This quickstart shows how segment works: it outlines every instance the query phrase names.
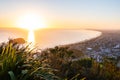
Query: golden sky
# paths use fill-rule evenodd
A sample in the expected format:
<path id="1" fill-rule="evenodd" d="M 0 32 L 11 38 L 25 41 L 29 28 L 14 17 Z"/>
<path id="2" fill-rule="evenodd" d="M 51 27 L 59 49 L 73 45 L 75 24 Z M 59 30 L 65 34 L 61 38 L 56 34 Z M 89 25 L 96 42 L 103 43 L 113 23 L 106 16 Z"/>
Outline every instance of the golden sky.
<path id="1" fill-rule="evenodd" d="M 48 28 L 67 28 L 69 29 L 78 28 L 101 29 L 120 29 L 120 0 L 4 0 L 0 1 L 0 27 L 18 27 L 16 24 L 17 20 L 25 14 L 33 13 L 37 14 L 43 18 L 46 22 L 44 23 L 46 24 Z"/>

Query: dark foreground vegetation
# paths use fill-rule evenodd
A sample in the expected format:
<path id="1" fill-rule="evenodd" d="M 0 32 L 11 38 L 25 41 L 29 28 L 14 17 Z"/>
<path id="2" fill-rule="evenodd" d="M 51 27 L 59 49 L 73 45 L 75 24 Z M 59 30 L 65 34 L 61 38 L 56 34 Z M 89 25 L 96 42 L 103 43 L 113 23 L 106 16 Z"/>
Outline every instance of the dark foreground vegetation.
<path id="1" fill-rule="evenodd" d="M 42 51 L 38 50 L 31 50 L 29 47 L 29 45 L 25 46 L 20 45 L 20 44 L 9 42 L 7 43 L 1 43 L 0 48 L 0 80 L 120 80 L 120 68 L 116 66 L 117 60 L 105 57 L 103 61 L 104 62 L 97 62 L 92 58 L 82 58 L 78 60 L 74 60 L 76 57 L 73 51 L 69 50 L 69 48 L 65 47 L 58 47 L 47 49 Z"/>

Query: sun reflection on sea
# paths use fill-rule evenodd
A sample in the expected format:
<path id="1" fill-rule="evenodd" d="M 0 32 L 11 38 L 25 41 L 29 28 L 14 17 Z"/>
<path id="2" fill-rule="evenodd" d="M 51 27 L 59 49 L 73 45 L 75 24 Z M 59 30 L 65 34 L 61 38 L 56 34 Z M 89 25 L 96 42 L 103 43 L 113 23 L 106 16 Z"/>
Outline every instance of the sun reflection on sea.
<path id="1" fill-rule="evenodd" d="M 29 32 L 28 32 L 28 40 L 27 41 L 28 41 L 28 44 L 30 44 L 30 46 L 31 48 L 34 48 L 34 45 L 35 45 L 35 35 L 34 35 L 34 31 L 33 30 L 29 30 Z M 30 43 L 31 43 L 31 44 Z"/>
<path id="2" fill-rule="evenodd" d="M 45 20 L 42 18 L 43 17 L 34 13 L 26 13 L 28 14 L 21 15 L 18 19 L 16 23 L 16 26 L 22 28 L 26 29 L 30 32 L 28 32 L 28 36 L 27 43 L 30 44 L 31 48 L 34 48 L 35 44 L 35 38 L 34 31 L 41 28 L 45 28 L 46 27 Z"/>

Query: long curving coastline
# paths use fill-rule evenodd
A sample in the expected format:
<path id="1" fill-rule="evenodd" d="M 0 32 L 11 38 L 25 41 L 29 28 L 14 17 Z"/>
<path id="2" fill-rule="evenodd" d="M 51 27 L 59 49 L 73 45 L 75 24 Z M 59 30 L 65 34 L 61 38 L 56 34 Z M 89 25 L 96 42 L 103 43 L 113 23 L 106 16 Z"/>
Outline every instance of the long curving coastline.
<path id="1" fill-rule="evenodd" d="M 37 35 L 36 42 L 37 42 L 39 47 L 43 49 L 48 48 L 52 48 L 52 47 L 65 45 L 74 44 L 78 42 L 83 42 L 97 37 L 101 35 L 101 32 L 93 30 L 63 30 L 65 29 L 59 30 L 53 30 L 49 29 L 51 30 L 45 30 L 37 31 L 39 32 L 35 34 Z M 41 31 L 42 34 L 40 34 Z"/>
<path id="2" fill-rule="evenodd" d="M 119 34 L 120 36 L 120 31 L 118 30 L 97 30 L 99 31 L 103 32 L 101 33 L 103 34 L 98 37 L 87 41 L 81 43 L 77 43 L 75 44 L 69 45 L 69 49 L 70 49 L 74 51 L 78 53 L 75 53 L 79 58 L 79 54 L 80 56 L 82 52 L 83 53 L 87 55 L 87 57 L 92 57 L 98 61 L 100 61 L 98 62 L 102 61 L 103 56 L 114 58 L 115 58 L 117 59 L 120 55 L 120 39 Z"/>
<path id="3" fill-rule="evenodd" d="M 64 46 L 63 47 L 67 46 L 71 47 L 71 46 L 80 44 L 85 43 L 98 38 L 102 36 L 103 34 L 103 32 L 102 31 L 94 30 L 88 30 L 91 31 L 95 31 L 96 33 L 97 34 L 93 34 L 95 35 L 90 38 L 79 41 L 76 41 L 76 42 L 63 45 L 60 45 L 61 47 Z"/>

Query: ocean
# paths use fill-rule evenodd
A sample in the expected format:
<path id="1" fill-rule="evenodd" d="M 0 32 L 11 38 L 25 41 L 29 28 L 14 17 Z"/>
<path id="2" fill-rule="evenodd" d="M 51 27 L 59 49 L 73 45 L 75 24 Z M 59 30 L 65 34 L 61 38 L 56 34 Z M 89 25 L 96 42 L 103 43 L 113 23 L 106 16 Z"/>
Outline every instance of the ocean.
<path id="1" fill-rule="evenodd" d="M 101 35 L 101 32 L 97 31 L 89 30 L 75 30 L 59 29 L 41 29 L 34 31 L 35 39 L 35 43 L 34 43 L 36 47 L 38 47 L 42 49 L 46 48 L 50 48 L 56 46 L 63 45 L 72 44 L 80 42 L 91 39 L 97 37 Z M 12 28 L 8 28 L 10 29 L 0 29 L 0 43 L 3 42 L 7 42 L 9 38 L 10 39 L 19 38 L 24 38 L 26 41 L 28 37 L 28 32 L 27 30 Z"/>

